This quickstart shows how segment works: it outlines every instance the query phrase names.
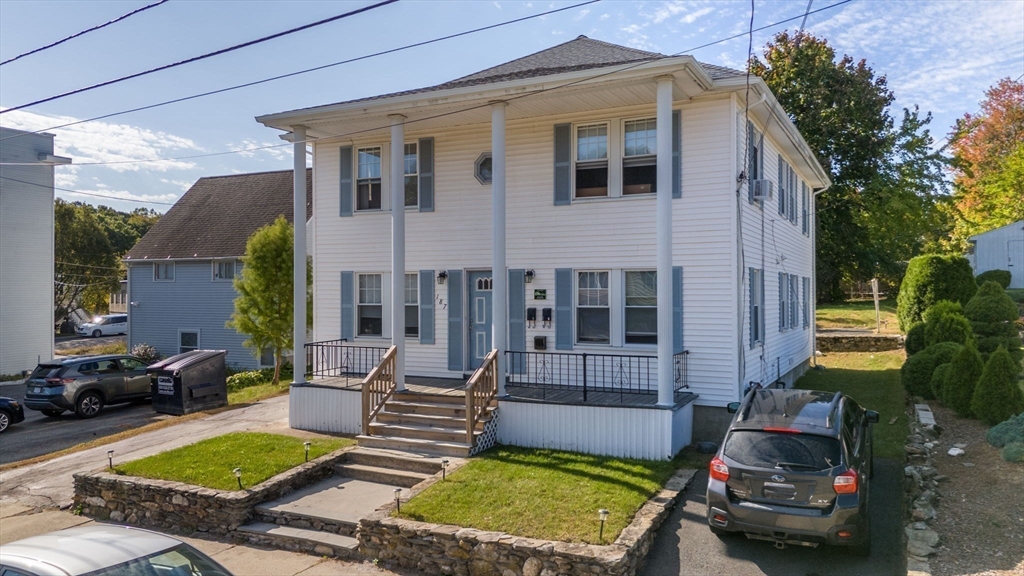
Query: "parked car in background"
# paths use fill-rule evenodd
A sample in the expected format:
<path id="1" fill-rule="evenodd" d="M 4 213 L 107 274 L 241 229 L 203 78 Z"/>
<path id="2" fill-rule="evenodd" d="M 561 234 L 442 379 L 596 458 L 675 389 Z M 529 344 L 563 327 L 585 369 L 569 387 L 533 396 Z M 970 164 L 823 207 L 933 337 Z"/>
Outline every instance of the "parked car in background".
<path id="1" fill-rule="evenodd" d="M 95 317 L 91 322 L 87 322 L 78 326 L 76 333 L 83 336 L 88 336 L 97 337 L 115 334 L 127 334 L 127 314 L 113 314 L 109 315 Z"/>
<path id="2" fill-rule="evenodd" d="M 57 417 L 71 409 L 81 418 L 91 418 L 97 415 L 104 405 L 149 398 L 151 394 L 150 378 L 146 373 L 147 363 L 130 355 L 100 355 L 40 363 L 26 381 L 25 407 L 40 411 L 46 416 Z"/>
<path id="3" fill-rule="evenodd" d="M 729 404 L 729 410 L 736 413 L 720 449 L 710 464 L 710 476 L 706 494 L 708 523 L 713 533 L 743 532 L 750 538 L 770 541 L 780 548 L 790 545 L 816 546 L 822 544 L 849 546 L 855 554 L 866 556 L 870 553 L 870 528 L 868 512 L 869 484 L 873 469 L 872 424 L 878 422 L 878 412 L 862 409 L 854 400 L 840 393 L 785 389 L 754 389 L 741 402 Z"/>
<path id="4" fill-rule="evenodd" d="M 20 422 L 24 420 L 24 409 L 18 402 L 11 398 L 7 397 L 0 397 L 0 433 L 4 432 L 12 425 Z"/>
<path id="5" fill-rule="evenodd" d="M 182 576 L 233 576 L 230 572 L 211 558 L 180 540 L 146 530 L 122 526 L 104 525 L 94 525 L 71 528 L 24 539 L 0 546 L 0 575 L 49 576 L 128 576 L 141 575 Z"/>

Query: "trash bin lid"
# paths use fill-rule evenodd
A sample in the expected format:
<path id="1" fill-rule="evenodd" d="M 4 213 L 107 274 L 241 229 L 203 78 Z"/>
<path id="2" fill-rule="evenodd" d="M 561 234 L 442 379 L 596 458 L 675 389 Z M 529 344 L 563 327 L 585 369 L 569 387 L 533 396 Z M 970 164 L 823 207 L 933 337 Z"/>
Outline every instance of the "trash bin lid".
<path id="1" fill-rule="evenodd" d="M 154 364 L 150 365 L 147 369 L 147 373 L 158 371 L 176 371 L 188 366 L 203 362 L 211 358 L 228 354 L 226 350 L 195 350 L 170 357 Z"/>

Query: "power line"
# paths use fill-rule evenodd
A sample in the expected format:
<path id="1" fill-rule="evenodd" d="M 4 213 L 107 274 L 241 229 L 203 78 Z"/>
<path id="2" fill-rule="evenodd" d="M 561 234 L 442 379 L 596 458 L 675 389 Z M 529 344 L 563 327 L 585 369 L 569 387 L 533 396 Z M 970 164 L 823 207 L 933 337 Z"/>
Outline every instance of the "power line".
<path id="1" fill-rule="evenodd" d="M 37 186 L 49 189 L 58 190 L 71 193 L 110 199 L 134 203 L 173 206 L 174 203 L 130 199 L 113 196 L 80 191 L 63 188 L 55 186 L 50 186 L 4 176 L 0 176 L 0 179 Z"/>
<path id="2" fill-rule="evenodd" d="M 367 59 L 398 52 L 501 27 L 581 7 L 601 1 L 602 0 L 589 0 L 584 2 L 490 25 L 386 50 L 289 73 L 192 95 L 169 100 L 163 102 L 111 113 L 30 132 L 15 134 L 0 139 L 0 141 L 60 129 L 79 124 L 150 109 L 248 87 L 334 67 Z"/>
<path id="3" fill-rule="evenodd" d="M 378 3 L 297 27 L 253 40 L 183 60 L 103 82 L 45 98 L 3 110 L 0 110 L 0 115 L 9 112 L 33 106 L 121 82 L 223 54 L 278 38 L 352 16 L 391 4 L 399 0 L 384 0 Z"/>
<path id="4" fill-rule="evenodd" d="M 56 264 L 60 264 L 65 265 L 82 267 L 91 268 L 113 270 L 120 270 L 120 268 L 116 267 L 99 266 L 74 263 L 59 261 L 55 261 Z"/>
<path id="5" fill-rule="evenodd" d="M 4 65 L 19 59 L 45 50 L 51 48 L 85 34 L 105 27 L 118 22 L 134 15 L 158 6 L 167 2 L 169 0 L 160 0 L 152 4 L 140 8 L 123 15 L 115 19 L 79 32 L 49 44 L 32 50 L 0 62 L 0 66 Z"/>

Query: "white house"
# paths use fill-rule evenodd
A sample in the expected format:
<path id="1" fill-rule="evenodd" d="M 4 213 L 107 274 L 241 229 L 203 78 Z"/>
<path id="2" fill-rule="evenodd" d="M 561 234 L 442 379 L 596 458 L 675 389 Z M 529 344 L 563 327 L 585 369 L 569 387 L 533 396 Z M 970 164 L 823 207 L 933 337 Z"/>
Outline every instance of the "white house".
<path id="1" fill-rule="evenodd" d="M 34 368 L 40 359 L 47 360 L 52 357 L 54 337 L 54 165 L 71 163 L 71 159 L 54 155 L 53 134 L 33 133 L 0 127 L 0 246 L 0 375 L 16 374 Z"/>
<path id="2" fill-rule="evenodd" d="M 967 240 L 970 244 L 968 258 L 971 263 L 975 275 L 991 270 L 1008 270 L 1011 274 L 1011 280 L 1009 288 L 1024 288 L 1024 219 L 971 237 Z"/>
<path id="3" fill-rule="evenodd" d="M 643 458 L 668 458 L 695 438 L 720 439 L 727 403 L 739 400 L 749 384 L 791 383 L 807 368 L 812 352 L 814 191 L 829 186 L 828 176 L 763 81 L 738 71 L 700 63 L 690 56 L 668 57 L 580 37 L 572 41 L 438 86 L 259 117 L 259 122 L 313 142 L 314 343 L 307 346 L 311 383 L 298 382 L 291 390 L 291 422 L 294 427 L 362 433 L 361 444 L 456 453 L 474 452 L 492 441 Z M 379 366 L 360 386 L 360 376 Z"/>

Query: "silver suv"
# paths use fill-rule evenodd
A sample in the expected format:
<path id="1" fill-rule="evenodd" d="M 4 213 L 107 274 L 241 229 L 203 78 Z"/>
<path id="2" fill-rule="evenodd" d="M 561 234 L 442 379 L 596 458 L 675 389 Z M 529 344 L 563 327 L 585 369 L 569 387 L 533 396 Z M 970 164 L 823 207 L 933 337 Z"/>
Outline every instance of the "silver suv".
<path id="1" fill-rule="evenodd" d="M 55 361 L 39 364 L 26 382 L 27 389 L 24 404 L 27 408 L 40 411 L 46 416 L 57 417 L 71 409 L 81 418 L 91 418 L 97 415 L 104 405 L 147 398 L 151 396 L 150 378 L 146 374 L 147 363 L 137 358 L 126 355 L 103 355 Z"/>

